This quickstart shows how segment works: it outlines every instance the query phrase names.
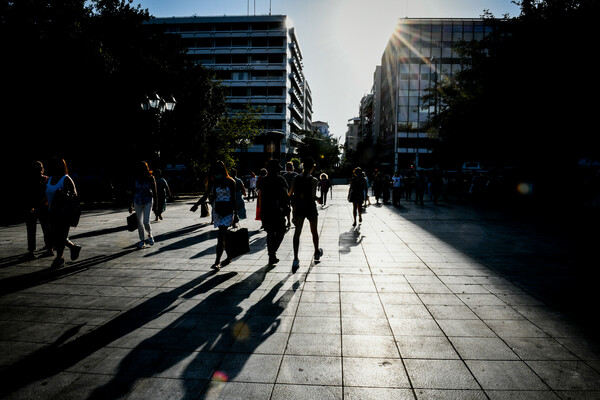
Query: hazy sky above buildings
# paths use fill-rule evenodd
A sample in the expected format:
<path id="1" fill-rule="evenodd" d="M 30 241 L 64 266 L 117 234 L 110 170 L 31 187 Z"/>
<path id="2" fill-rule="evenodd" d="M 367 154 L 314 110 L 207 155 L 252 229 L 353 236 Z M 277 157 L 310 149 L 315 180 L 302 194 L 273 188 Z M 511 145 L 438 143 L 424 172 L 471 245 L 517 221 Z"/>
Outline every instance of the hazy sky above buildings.
<path id="1" fill-rule="evenodd" d="M 343 141 L 348 119 L 358 116 L 359 100 L 372 89 L 374 68 L 381 63 L 381 56 L 399 18 L 449 18 L 454 17 L 479 18 L 486 9 L 498 18 L 508 13 L 511 17 L 519 15 L 520 9 L 509 0 L 134 0 L 156 17 L 188 16 L 259 15 L 286 15 L 293 21 L 304 58 L 304 72 L 312 91 L 313 101 L 313 121 L 321 120 L 329 123 L 331 133 Z"/>

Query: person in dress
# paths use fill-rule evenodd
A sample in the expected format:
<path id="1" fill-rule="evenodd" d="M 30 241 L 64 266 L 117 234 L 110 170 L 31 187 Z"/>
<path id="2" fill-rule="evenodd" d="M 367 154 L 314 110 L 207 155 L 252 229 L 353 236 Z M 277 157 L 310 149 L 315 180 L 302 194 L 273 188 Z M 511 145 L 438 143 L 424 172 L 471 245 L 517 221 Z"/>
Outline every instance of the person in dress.
<path id="1" fill-rule="evenodd" d="M 212 204 L 212 214 L 214 227 L 218 229 L 218 233 L 215 263 L 210 267 L 217 270 L 221 269 L 221 259 L 225 246 L 225 239 L 228 227 L 232 226 L 237 217 L 235 194 L 236 192 L 236 183 L 229 175 L 225 166 L 222 161 L 216 161 L 211 168 L 209 184 L 206 193 L 192 206 L 191 211 L 193 212 L 197 211 L 199 205 L 204 202 L 210 197 Z M 223 262 L 223 266 L 231 263 L 231 258 L 227 257 Z"/>

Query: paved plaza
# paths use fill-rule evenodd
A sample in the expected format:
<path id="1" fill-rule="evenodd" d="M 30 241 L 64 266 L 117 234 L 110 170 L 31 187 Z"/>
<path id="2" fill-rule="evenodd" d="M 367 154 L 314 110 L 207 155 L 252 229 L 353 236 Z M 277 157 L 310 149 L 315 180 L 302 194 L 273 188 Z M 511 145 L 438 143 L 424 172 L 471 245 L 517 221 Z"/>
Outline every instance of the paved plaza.
<path id="1" fill-rule="evenodd" d="M 66 266 L 50 270 L 51 258 L 23 259 L 26 248 L 25 224 L 0 227 L 0 398 L 13 399 L 251 399 L 255 400 L 332 399 L 357 400 L 414 399 L 600 399 L 600 336 L 593 326 L 598 317 L 596 240 L 580 241 L 578 231 L 553 223 L 552 218 L 538 220 L 467 204 L 448 203 L 417 205 L 403 201 L 400 208 L 374 204 L 367 208 L 362 224 L 352 228 L 351 205 L 346 201 L 347 185 L 333 188 L 333 197 L 319 212 L 319 231 L 323 257 L 314 262 L 310 229 L 306 223 L 301 237 L 300 268 L 292 273 L 292 226 L 278 251 L 279 264 L 267 265 L 266 235 L 254 217 L 241 222 L 250 232 L 251 250 L 217 272 L 212 270 L 217 238 L 209 219 L 189 211 L 193 199 L 169 203 L 163 222 L 153 223 L 155 246 L 136 250 L 137 233 L 125 229 L 126 209 L 109 209 L 84 212 L 79 226 L 71 230 L 71 239 L 83 247 L 80 258 L 72 263 L 65 251 Z M 256 202 L 246 203 L 249 215 L 254 216 Z M 37 247 L 43 246 L 40 228 Z"/>

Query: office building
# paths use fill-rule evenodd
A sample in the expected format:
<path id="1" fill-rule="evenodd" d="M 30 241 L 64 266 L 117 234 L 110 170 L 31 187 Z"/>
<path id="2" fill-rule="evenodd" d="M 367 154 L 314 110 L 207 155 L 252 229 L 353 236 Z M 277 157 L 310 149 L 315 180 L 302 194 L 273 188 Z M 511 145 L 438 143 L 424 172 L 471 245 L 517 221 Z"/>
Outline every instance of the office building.
<path id="1" fill-rule="evenodd" d="M 470 66 L 470 60 L 462 58 L 456 51 L 455 46 L 462 41 L 470 42 L 482 40 L 491 28 L 481 19 L 456 19 L 401 19 L 388 43 L 382 58 L 380 82 L 375 82 L 382 87 L 378 98 L 380 103 L 376 112 L 377 138 L 383 153 L 379 155 L 381 162 L 399 169 L 407 169 L 411 166 L 429 168 L 434 167 L 433 151 L 439 139 L 436 128 L 431 124 L 431 118 L 437 111 L 438 105 L 435 100 L 431 107 L 423 108 L 422 98 L 444 75 L 449 76 Z"/>
<path id="2" fill-rule="evenodd" d="M 282 138 L 280 148 L 281 158 L 290 158 L 295 152 L 300 139 L 299 135 L 302 130 L 311 130 L 312 110 L 312 101 L 311 92 L 303 71 L 303 56 L 296 34 L 295 28 L 287 25 L 291 22 L 285 15 L 261 16 L 186 17 L 154 18 L 149 23 L 164 26 L 166 32 L 179 34 L 188 50 L 187 54 L 194 63 L 202 65 L 215 71 L 217 77 L 226 88 L 228 112 L 233 113 L 245 110 L 247 104 L 260 109 L 260 124 L 266 138 L 268 132 L 282 132 Z M 267 143 L 258 137 L 254 145 L 248 149 L 248 153 L 265 153 Z"/>

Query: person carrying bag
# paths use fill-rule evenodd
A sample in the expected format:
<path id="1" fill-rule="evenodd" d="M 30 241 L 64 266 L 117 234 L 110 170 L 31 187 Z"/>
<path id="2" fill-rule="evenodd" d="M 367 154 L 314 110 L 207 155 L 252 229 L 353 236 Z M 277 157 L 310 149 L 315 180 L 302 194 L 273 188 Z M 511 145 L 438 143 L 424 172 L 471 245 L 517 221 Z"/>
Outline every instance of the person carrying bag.
<path id="1" fill-rule="evenodd" d="M 237 216 L 235 196 L 236 185 L 234 180 L 228 175 L 227 170 L 222 161 L 217 161 L 212 165 L 209 187 L 205 194 L 195 203 L 189 211 L 196 212 L 199 205 L 205 202 L 210 194 L 212 198 L 212 217 L 214 227 L 218 229 L 218 234 L 215 263 L 210 267 L 217 270 L 221 269 L 221 257 L 225 247 L 228 228 L 233 225 Z M 223 265 L 230 264 L 232 256 L 227 250 L 227 258 L 223 261 Z"/>

